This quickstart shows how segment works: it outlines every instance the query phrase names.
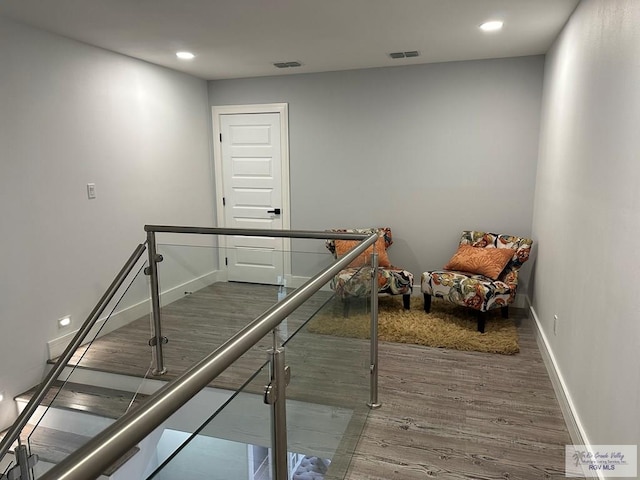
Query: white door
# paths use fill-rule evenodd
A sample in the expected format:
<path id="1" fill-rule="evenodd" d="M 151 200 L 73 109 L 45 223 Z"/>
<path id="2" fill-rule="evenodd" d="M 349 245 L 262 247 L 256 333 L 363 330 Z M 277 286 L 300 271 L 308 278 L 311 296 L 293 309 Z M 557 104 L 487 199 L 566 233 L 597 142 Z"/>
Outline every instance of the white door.
<path id="1" fill-rule="evenodd" d="M 283 148 L 287 145 L 283 141 L 281 112 L 253 113 L 234 113 L 222 114 L 218 111 L 219 146 L 222 183 L 222 218 L 224 227 L 267 230 L 288 228 L 288 195 L 288 184 L 283 186 L 283 178 L 288 178 L 288 174 L 283 176 Z M 285 243 L 282 238 L 251 236 L 226 236 L 223 252 L 229 281 L 275 284 L 285 275 Z"/>

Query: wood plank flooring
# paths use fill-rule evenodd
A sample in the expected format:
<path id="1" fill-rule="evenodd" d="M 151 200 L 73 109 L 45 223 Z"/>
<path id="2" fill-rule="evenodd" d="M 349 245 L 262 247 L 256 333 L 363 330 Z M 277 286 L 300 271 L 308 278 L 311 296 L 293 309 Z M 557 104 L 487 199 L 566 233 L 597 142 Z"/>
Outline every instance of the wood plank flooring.
<path id="1" fill-rule="evenodd" d="M 456 351 L 380 342 L 380 399 L 383 407 L 370 413 L 347 476 L 349 480 L 420 480 L 429 478 L 494 480 L 501 479 L 520 479 L 525 480 L 564 478 L 564 445 L 571 443 L 560 409 L 534 338 L 533 327 L 523 311 L 513 311 L 520 315 L 518 329 L 521 352 L 512 356 Z"/>
<path id="2" fill-rule="evenodd" d="M 512 310 L 519 318 L 520 353 L 512 356 L 457 351 L 383 342 L 379 344 L 380 400 L 383 408 L 370 411 L 364 406 L 368 397 L 368 342 L 311 334 L 303 330 L 287 350 L 287 363 L 292 366 L 292 380 L 287 392 L 291 398 L 354 409 L 356 420 L 343 448 L 350 451 L 357 444 L 352 461 L 349 455 L 334 459 L 335 467 L 348 468 L 347 480 L 475 479 L 479 480 L 564 478 L 564 445 L 571 443 L 567 430 L 533 335 L 533 328 L 524 311 Z M 248 322 L 274 303 L 277 297 L 275 287 L 232 283 L 217 283 L 163 308 L 163 332 L 170 340 L 165 347 L 167 378 L 172 378 L 213 350 Z M 147 375 L 151 361 L 149 320 L 145 317 L 96 341 L 79 363 L 83 367 L 141 376 Z M 214 383 L 217 387 L 236 388 L 265 360 L 265 351 L 272 343 L 268 336 Z M 327 292 L 321 292 L 288 320 L 290 333 L 327 300 Z"/>
<path id="3" fill-rule="evenodd" d="M 219 283 L 187 296 L 167 306 L 162 308 L 162 334 L 169 339 L 169 343 L 163 346 L 164 361 L 168 373 L 155 378 L 172 380 L 216 349 L 250 322 L 277 302 L 277 287 L 236 283 Z M 149 318 L 144 317 L 99 339 L 79 350 L 69 363 L 85 368 L 143 377 L 152 377 L 151 372 L 154 366 L 148 340 L 153 336 Z M 211 385 L 222 388 L 236 389 L 268 359 L 266 353 L 272 344 L 271 334 L 266 336 Z M 327 292 L 319 292 L 287 319 L 290 334 L 303 324 L 331 295 Z"/>

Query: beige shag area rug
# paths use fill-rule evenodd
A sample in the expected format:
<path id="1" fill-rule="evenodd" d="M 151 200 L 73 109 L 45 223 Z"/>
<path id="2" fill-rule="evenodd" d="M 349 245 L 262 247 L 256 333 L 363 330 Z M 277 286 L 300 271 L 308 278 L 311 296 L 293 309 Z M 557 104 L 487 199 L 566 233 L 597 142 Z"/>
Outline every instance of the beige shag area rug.
<path id="1" fill-rule="evenodd" d="M 411 311 L 404 311 L 401 296 L 379 298 L 378 337 L 381 341 L 416 344 L 425 346 L 455 349 L 465 351 L 475 351 L 510 355 L 519 352 L 517 329 L 514 320 L 501 318 L 499 309 L 487 313 L 485 333 L 478 333 L 476 315 L 473 310 L 449 304 L 437 298 L 433 298 L 430 314 L 424 313 L 422 297 L 412 297 Z M 343 307 L 340 300 L 334 299 L 309 323 L 308 331 L 314 333 L 355 338 L 369 338 L 370 328 L 369 307 L 362 302 L 354 302 L 348 317 L 343 317 Z"/>

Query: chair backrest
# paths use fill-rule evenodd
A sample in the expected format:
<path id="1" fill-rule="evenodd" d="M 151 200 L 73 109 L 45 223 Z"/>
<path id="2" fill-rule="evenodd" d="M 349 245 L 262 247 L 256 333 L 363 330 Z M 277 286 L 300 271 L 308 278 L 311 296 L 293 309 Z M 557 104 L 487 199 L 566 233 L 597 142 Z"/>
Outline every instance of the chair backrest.
<path id="1" fill-rule="evenodd" d="M 467 244 L 475 247 L 492 248 L 507 248 L 515 250 L 513 256 L 501 274 L 499 279 L 508 283 L 517 283 L 517 272 L 524 262 L 528 260 L 533 241 L 531 239 L 509 235 L 477 231 L 463 231 L 460 241 L 460 245 Z"/>
<path id="2" fill-rule="evenodd" d="M 370 234 L 382 231 L 385 242 L 385 249 L 388 249 L 391 244 L 393 243 L 391 229 L 388 227 L 373 227 L 369 228 L 352 228 L 348 229 L 344 228 L 331 229 L 327 231 L 334 232 L 359 233 L 366 234 Z M 325 241 L 326 248 L 336 257 L 335 240 L 331 239 Z"/>

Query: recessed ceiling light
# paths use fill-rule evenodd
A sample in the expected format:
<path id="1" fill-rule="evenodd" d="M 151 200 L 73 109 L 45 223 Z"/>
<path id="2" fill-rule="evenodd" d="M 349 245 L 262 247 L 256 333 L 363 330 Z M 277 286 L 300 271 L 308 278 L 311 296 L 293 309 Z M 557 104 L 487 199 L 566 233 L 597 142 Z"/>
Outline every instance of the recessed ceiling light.
<path id="1" fill-rule="evenodd" d="M 180 59 L 186 60 L 190 60 L 194 58 L 195 56 L 193 53 L 184 51 L 181 51 L 176 53 L 176 56 Z"/>
<path id="2" fill-rule="evenodd" d="M 496 31 L 501 30 L 503 26 L 503 22 L 501 21 L 488 21 L 480 25 L 480 29 L 486 32 Z"/>

